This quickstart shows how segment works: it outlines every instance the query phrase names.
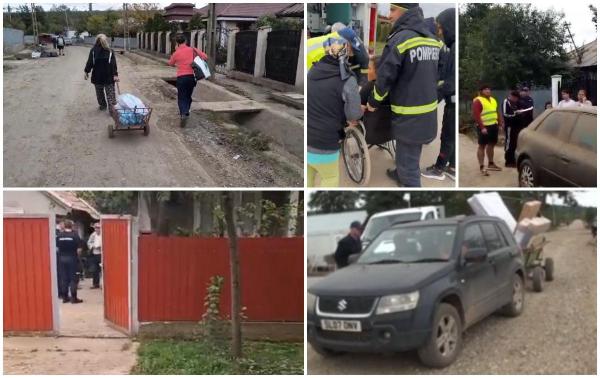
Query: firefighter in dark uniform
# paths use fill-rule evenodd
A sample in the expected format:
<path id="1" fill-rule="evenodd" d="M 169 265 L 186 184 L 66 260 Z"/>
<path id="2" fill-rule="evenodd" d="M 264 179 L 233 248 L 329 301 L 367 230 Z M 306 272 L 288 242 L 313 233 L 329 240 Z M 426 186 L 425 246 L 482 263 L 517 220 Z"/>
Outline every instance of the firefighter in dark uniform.
<path id="1" fill-rule="evenodd" d="M 358 221 L 353 221 L 350 226 L 350 233 L 340 240 L 339 240 L 337 248 L 334 255 L 335 260 L 337 268 L 342 268 L 347 266 L 350 255 L 360 253 L 362 249 L 362 245 L 360 239 L 362 232 L 362 224 Z"/>
<path id="2" fill-rule="evenodd" d="M 64 223 L 64 230 L 57 233 L 56 238 L 56 245 L 58 252 L 59 263 L 61 274 L 61 278 L 60 293 L 64 303 L 80 303 L 83 301 L 77 297 L 77 283 L 78 257 L 81 252 L 83 243 L 78 234 L 73 229 L 73 222 L 67 219 Z"/>
<path id="3" fill-rule="evenodd" d="M 438 100 L 437 93 L 438 63 L 440 50 L 443 45 L 429 29 L 424 20 L 422 10 L 417 3 L 390 3 L 390 18 L 394 23 L 377 68 L 377 79 L 367 105 L 368 111 L 376 111 L 385 99 L 389 98 L 392 115 L 392 134 L 396 142 L 396 168 L 387 171 L 388 176 L 397 182 L 398 186 L 421 187 L 419 162 L 423 145 L 432 142 L 437 134 L 437 114 Z"/>

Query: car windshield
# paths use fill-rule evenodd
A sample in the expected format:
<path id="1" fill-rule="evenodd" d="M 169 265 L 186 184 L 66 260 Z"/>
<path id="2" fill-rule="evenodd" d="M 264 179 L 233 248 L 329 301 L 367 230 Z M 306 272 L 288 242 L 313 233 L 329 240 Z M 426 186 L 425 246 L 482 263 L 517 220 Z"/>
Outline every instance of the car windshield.
<path id="1" fill-rule="evenodd" d="M 452 253 L 453 246 L 456 233 L 456 225 L 431 225 L 427 226 L 396 228 L 383 231 L 367 248 L 356 263 L 363 264 L 411 263 L 423 262 L 448 261 Z"/>
<path id="2" fill-rule="evenodd" d="M 421 220 L 421 212 L 413 212 L 411 213 L 406 213 L 390 215 L 372 218 L 368 223 L 363 233 L 362 241 L 371 241 L 383 230 L 395 224 L 412 222 Z"/>

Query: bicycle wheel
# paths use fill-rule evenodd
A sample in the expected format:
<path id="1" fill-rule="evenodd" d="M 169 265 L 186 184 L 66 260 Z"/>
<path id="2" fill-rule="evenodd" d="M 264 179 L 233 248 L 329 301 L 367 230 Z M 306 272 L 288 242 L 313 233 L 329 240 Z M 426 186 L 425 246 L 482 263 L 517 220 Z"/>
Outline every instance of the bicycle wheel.
<path id="1" fill-rule="evenodd" d="M 363 134 L 357 127 L 347 127 L 345 130 L 346 136 L 342 144 L 342 154 L 347 173 L 351 180 L 360 185 L 366 185 L 370 178 L 371 171 L 369 150 Z"/>

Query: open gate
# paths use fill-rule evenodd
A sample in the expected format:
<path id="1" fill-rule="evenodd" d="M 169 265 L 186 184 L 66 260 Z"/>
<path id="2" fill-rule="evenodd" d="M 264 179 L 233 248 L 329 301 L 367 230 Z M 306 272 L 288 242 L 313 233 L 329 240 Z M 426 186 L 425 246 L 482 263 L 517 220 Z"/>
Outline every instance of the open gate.
<path id="1" fill-rule="evenodd" d="M 108 216 L 101 217 L 102 239 L 102 260 L 104 291 L 104 311 L 105 319 L 117 329 L 129 334 L 135 330 L 133 315 L 134 311 L 132 305 L 132 274 L 131 270 L 132 264 L 132 218 L 128 216 Z"/>
<path id="2" fill-rule="evenodd" d="M 17 215 L 4 215 L 3 222 L 3 317 L 4 332 L 58 332 L 58 316 L 57 279 L 55 266 L 56 262 L 54 224 L 54 217 L 49 215 Z"/>

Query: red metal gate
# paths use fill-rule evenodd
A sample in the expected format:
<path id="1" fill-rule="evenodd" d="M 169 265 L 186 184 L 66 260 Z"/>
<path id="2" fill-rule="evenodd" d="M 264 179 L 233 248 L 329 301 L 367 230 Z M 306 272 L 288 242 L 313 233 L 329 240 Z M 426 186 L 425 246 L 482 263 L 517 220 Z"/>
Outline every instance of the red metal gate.
<path id="1" fill-rule="evenodd" d="M 102 254 L 104 293 L 104 307 L 105 319 L 111 323 L 117 328 L 129 334 L 132 328 L 131 315 L 131 290 L 130 286 L 131 258 L 131 218 L 126 216 L 103 216 L 101 220 L 102 228 Z"/>
<path id="2" fill-rule="evenodd" d="M 58 308 L 56 290 L 57 284 L 55 270 L 50 268 L 56 265 L 56 259 L 53 239 L 54 235 L 54 219 L 47 215 L 4 215 L 3 226 L 4 235 L 3 240 L 3 314 L 4 318 L 3 325 L 4 332 L 58 331 L 58 312 L 52 310 Z"/>

